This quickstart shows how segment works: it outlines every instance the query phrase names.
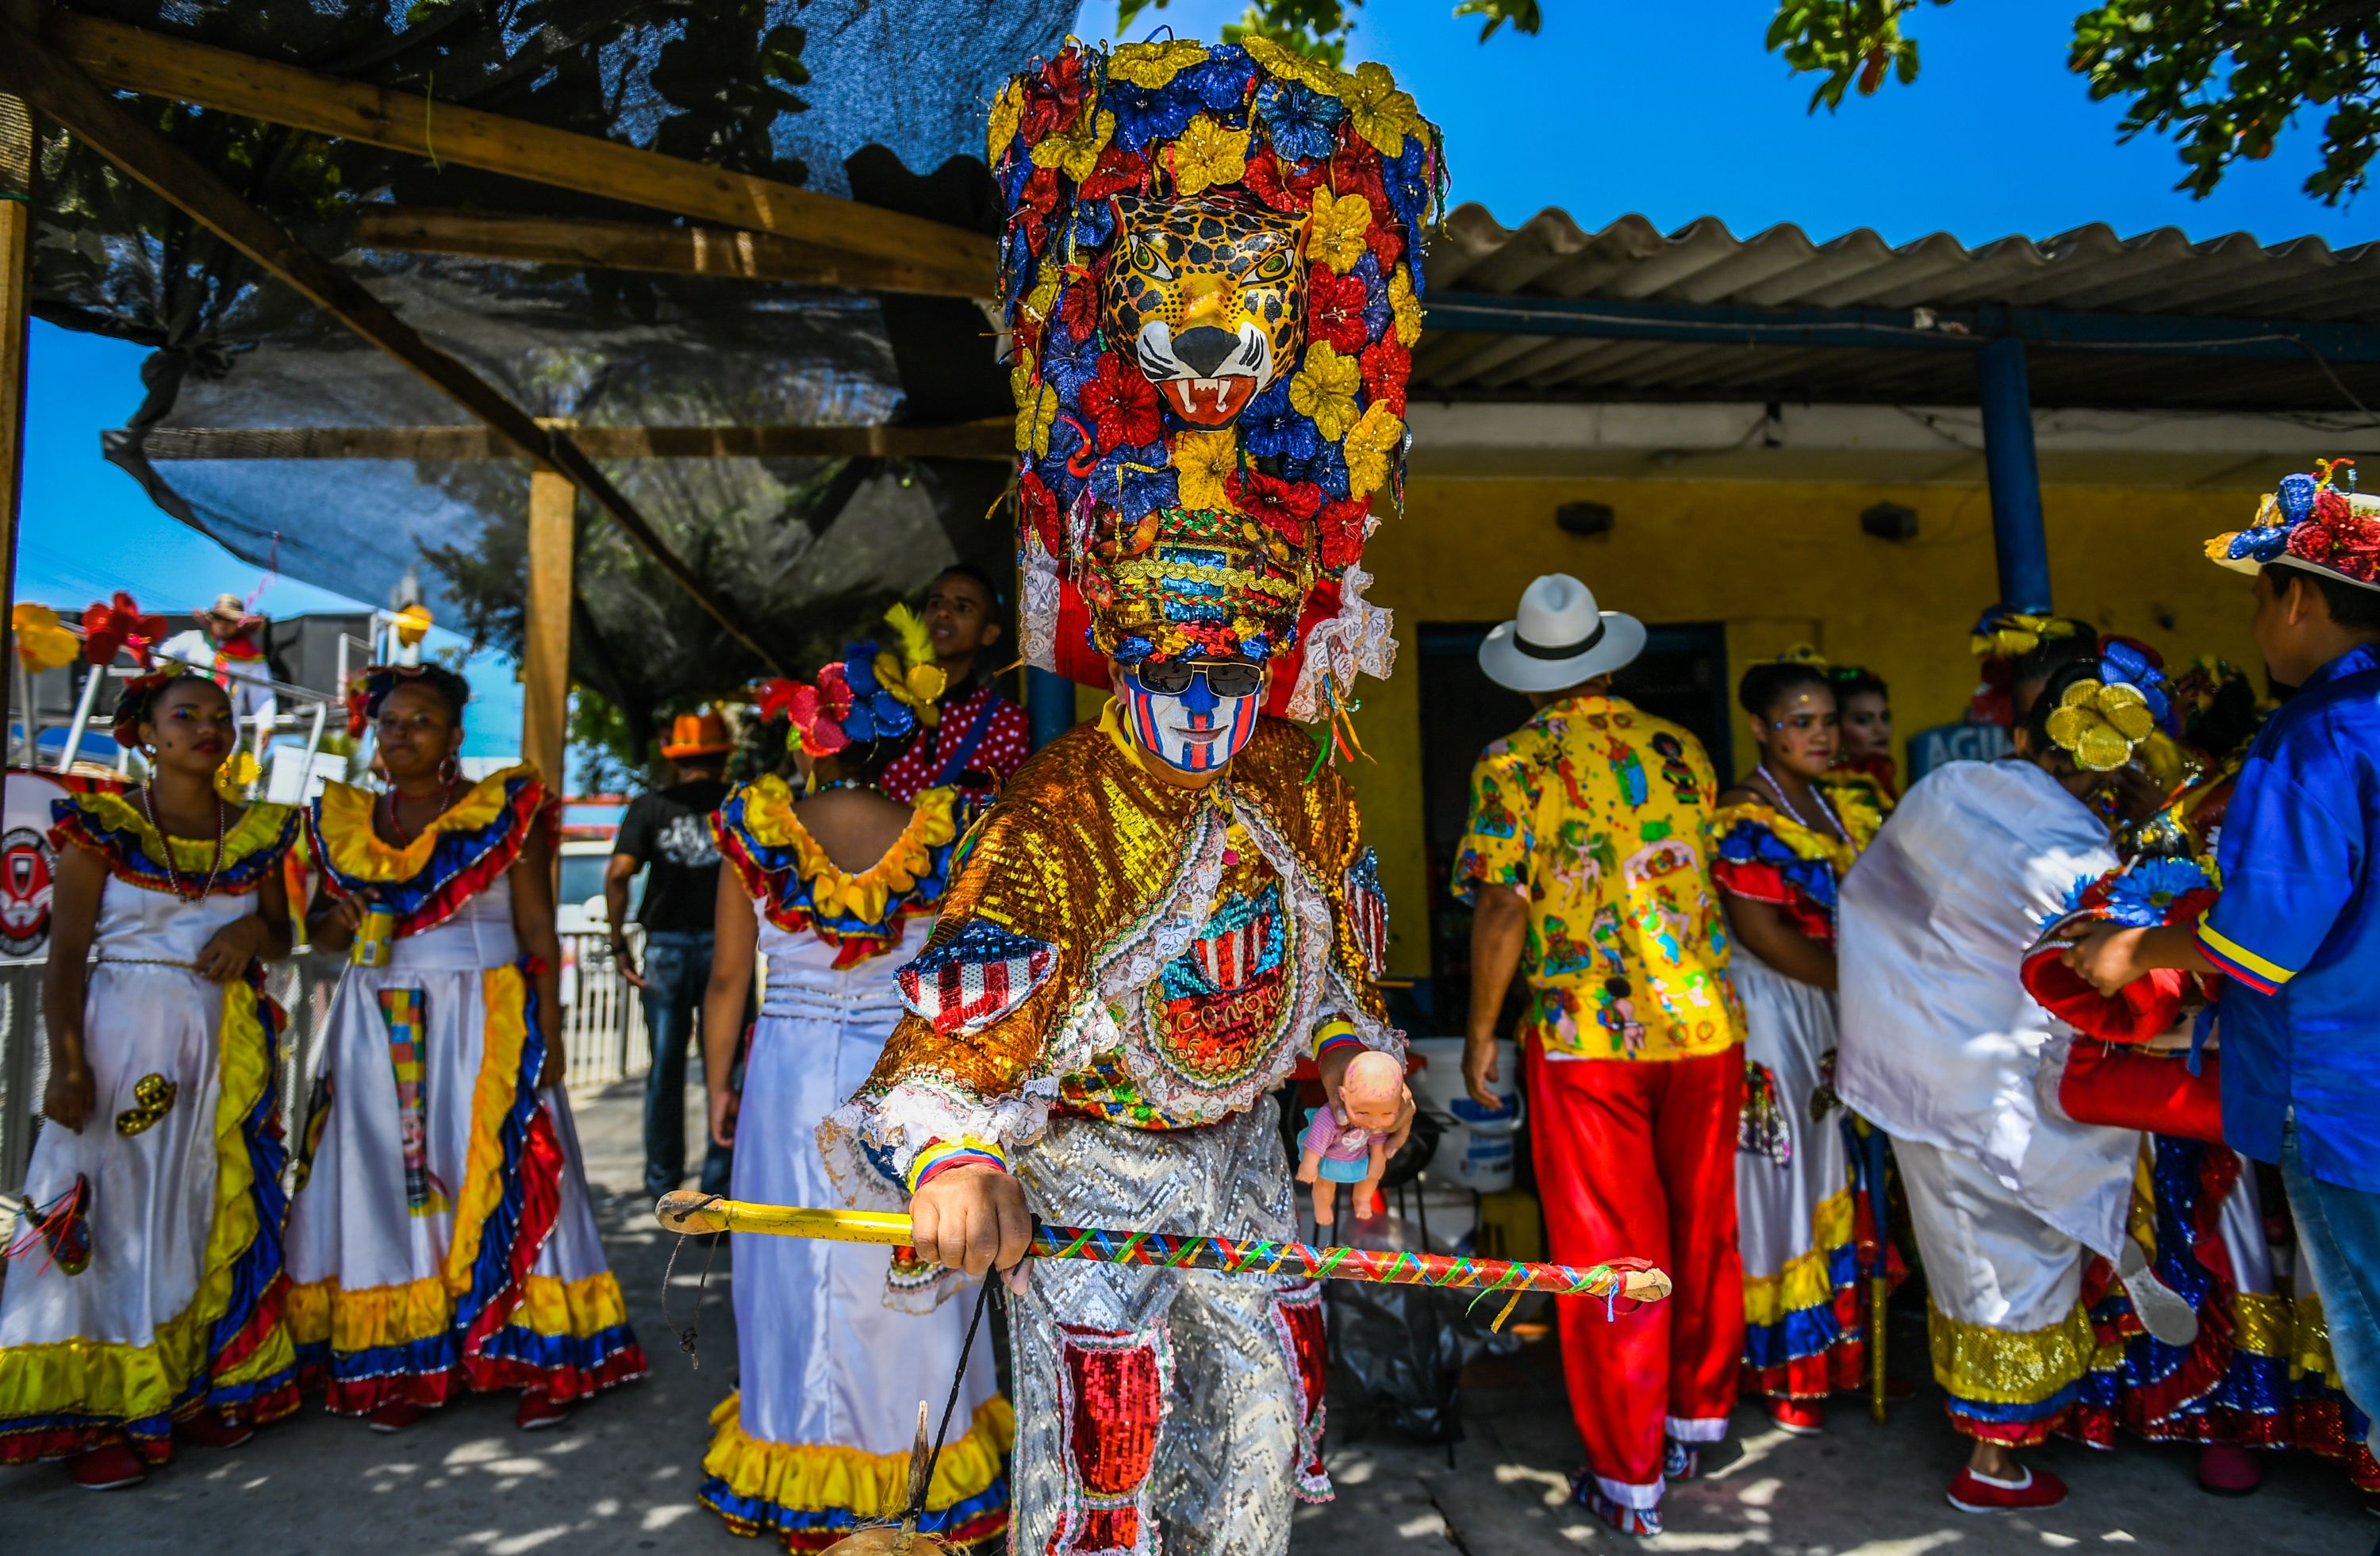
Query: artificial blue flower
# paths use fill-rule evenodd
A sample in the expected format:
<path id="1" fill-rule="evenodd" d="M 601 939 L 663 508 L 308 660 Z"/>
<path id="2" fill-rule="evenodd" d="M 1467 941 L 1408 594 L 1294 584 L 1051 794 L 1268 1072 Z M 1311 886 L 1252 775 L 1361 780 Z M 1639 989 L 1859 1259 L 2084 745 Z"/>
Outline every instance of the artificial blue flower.
<path id="1" fill-rule="evenodd" d="M 1114 210 L 1111 202 L 1103 201 L 1076 201 L 1072 208 L 1072 234 L 1075 243 L 1085 248 L 1096 248 L 1105 245 L 1113 235 L 1115 228 Z"/>
<path id="2" fill-rule="evenodd" d="M 1201 106 L 1194 91 L 1185 89 L 1179 76 L 1164 87 L 1151 88 L 1111 79 L 1099 105 L 1116 114 L 1113 142 L 1127 152 L 1138 153 L 1153 142 L 1179 137 Z"/>
<path id="3" fill-rule="evenodd" d="M 1320 440 L 1318 435 L 1316 451 L 1306 456 L 1289 456 L 1282 460 L 1281 476 L 1289 480 L 1310 482 L 1322 488 L 1335 499 L 1343 501 L 1349 496 L 1349 475 L 1341 444 Z"/>
<path id="4" fill-rule="evenodd" d="M 1087 440 L 1075 420 L 1062 413 L 1061 418 L 1052 425 L 1049 456 L 1033 461 L 1034 471 L 1055 498 L 1062 511 L 1070 510 L 1086 486 L 1086 477 L 1075 474 L 1069 465 L 1087 448 Z"/>
<path id="5" fill-rule="evenodd" d="M 2289 524 L 2292 525 L 2302 522 L 2311 517 L 2318 485 L 2313 476 L 2306 473 L 2297 473 L 2282 478 L 2277 492 L 2277 504 Z"/>
<path id="6" fill-rule="evenodd" d="M 1096 331 L 1078 339 L 1053 320 L 1044 331 L 1044 356 L 1040 366 L 1043 378 L 1058 390 L 1066 407 L 1077 405 L 1084 386 L 1096 375 L 1102 349 Z"/>
<path id="7" fill-rule="evenodd" d="M 1289 401 L 1287 381 L 1284 377 L 1251 400 L 1239 419 L 1241 446 L 1255 457 L 1312 458 L 1322 440 L 1311 419 L 1295 410 Z"/>
<path id="8" fill-rule="evenodd" d="M 2274 525 L 2251 528 L 2238 533 L 2233 539 L 2228 552 L 2228 558 L 2235 560 L 2252 559 L 2259 563 L 2269 563 L 2287 553 L 2289 525 Z"/>
<path id="9" fill-rule="evenodd" d="M 1245 49 L 1229 44 L 1210 46 L 1207 61 L 1180 72 L 1170 86 L 1193 95 L 1205 109 L 1220 114 L 1235 110 L 1245 103 L 1254 67 Z"/>
<path id="10" fill-rule="evenodd" d="M 1315 161 L 1330 157 L 1335 143 L 1335 128 L 1343 112 L 1341 103 L 1297 83 L 1269 79 L 1257 90 L 1257 104 L 1269 142 L 1279 156 L 1298 161 Z"/>
<path id="11" fill-rule="evenodd" d="M 1162 442 L 1139 446 L 1120 444 L 1100 459 L 1087 481 L 1095 502 L 1103 506 L 1111 506 L 1128 521 L 1136 521 L 1158 508 L 1176 505 L 1179 478 L 1167 458 Z"/>
<path id="12" fill-rule="evenodd" d="M 1393 310 L 1389 298 L 1386 278 L 1376 255 L 1367 250 L 1349 274 L 1363 281 L 1366 287 L 1364 311 L 1366 339 L 1377 342 L 1390 326 L 1393 320 Z"/>
<path id="13" fill-rule="evenodd" d="M 2191 892 L 2212 888 L 2214 882 L 2204 869 L 2194 860 L 2167 857 L 2147 859 L 2110 880 L 2104 911 L 2107 920 L 2131 927 L 2154 928 L 2168 924 L 2173 903 Z"/>
<path id="14" fill-rule="evenodd" d="M 1127 664 L 1136 663 L 1153 654 L 1155 646 L 1152 640 L 1141 636 L 1128 636 L 1118 642 L 1114 656 L 1117 663 Z"/>
<path id="15" fill-rule="evenodd" d="M 2123 641 L 2110 640 L 2102 645 L 2100 678 L 2105 685 L 2128 684 L 2142 694 L 2154 719 L 2162 726 L 2169 722 L 2173 710 L 2168 683 L 2164 675 L 2141 650 Z"/>

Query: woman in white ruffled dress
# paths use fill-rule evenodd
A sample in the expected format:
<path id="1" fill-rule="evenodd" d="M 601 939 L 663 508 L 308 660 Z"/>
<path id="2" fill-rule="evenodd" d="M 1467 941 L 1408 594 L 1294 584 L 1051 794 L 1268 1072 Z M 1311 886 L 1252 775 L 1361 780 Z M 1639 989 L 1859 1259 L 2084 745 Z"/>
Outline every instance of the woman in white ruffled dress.
<path id="1" fill-rule="evenodd" d="M 885 796 L 877 783 L 932 704 L 931 650 L 919 643 L 900 661 L 857 643 L 812 687 L 780 682 L 764 693 L 764 710 L 791 712 L 801 795 L 778 775 L 738 786 L 713 821 L 723 859 L 703 1044 L 713 1135 L 735 1147 L 732 1197 L 743 1201 L 810 1207 L 842 1203 L 813 1138 L 818 1124 L 864 1082 L 904 1008 L 897 973 L 922 947 L 945 887 L 958 833 L 953 789 L 929 789 L 906 806 Z M 700 1499 L 739 1533 L 773 1535 L 790 1552 L 820 1551 L 861 1526 L 900 1519 L 907 1500 L 908 1459 L 921 1399 L 940 1410 L 958 1369 L 974 1297 L 941 1303 L 956 1282 L 941 1268 L 892 1261 L 883 1248 L 768 1235 L 732 1234 L 740 1388 L 716 1409 Z M 960 1545 L 996 1540 L 1005 1532 L 1008 1496 L 1002 1459 L 1014 1435 L 1012 1415 L 994 1384 L 988 1324 L 969 1352 L 951 1438 L 939 1458 L 919 1527 Z M 728 1089 L 758 954 L 767 959 L 764 991 L 737 1097 Z"/>
<path id="2" fill-rule="evenodd" d="M 207 678 L 162 673 L 128 682 L 116 712 L 115 738 L 146 752 L 151 780 L 125 796 L 97 791 L 54 802 L 56 861 L 44 995 L 52 1060 L 43 1113 L 0 1311 L 0 1464 L 65 1458 L 74 1481 L 94 1490 L 138 1484 L 180 1443 L 229 1448 L 298 1406 L 297 1372 L 283 1313 L 281 1145 L 276 1086 L 281 1012 L 261 994 L 261 960 L 287 954 L 292 936 L 281 865 L 298 824 L 288 807 L 234 804 L 216 792 L 214 775 L 238 741 L 225 691 Z"/>

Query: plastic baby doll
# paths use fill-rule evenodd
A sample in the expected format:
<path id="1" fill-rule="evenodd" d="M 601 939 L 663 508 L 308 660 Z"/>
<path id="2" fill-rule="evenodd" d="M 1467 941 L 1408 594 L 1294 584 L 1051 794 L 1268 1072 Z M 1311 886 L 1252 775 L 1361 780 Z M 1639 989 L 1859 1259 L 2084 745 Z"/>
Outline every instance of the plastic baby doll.
<path id="1" fill-rule="evenodd" d="M 1342 1079 L 1340 1100 L 1345 1122 L 1330 1107 L 1312 1111 L 1300 1141 L 1302 1155 L 1297 1180 L 1313 1185 L 1314 1218 L 1318 1228 L 1334 1224 L 1337 1185 L 1355 1184 L 1354 1205 L 1359 1220 L 1380 1213 L 1378 1187 L 1387 1164 L 1386 1142 L 1399 1114 L 1403 1083 L 1403 1071 L 1393 1056 L 1368 1051 L 1351 1061 Z"/>

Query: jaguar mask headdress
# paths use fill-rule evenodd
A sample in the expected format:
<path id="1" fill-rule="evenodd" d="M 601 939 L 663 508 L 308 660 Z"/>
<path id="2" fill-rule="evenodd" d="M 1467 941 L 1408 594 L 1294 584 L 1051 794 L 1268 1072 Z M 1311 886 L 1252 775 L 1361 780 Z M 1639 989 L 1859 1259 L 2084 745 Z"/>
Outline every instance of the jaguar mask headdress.
<path id="1" fill-rule="evenodd" d="M 1421 242 L 1444 185 L 1440 138 L 1380 65 L 1344 73 L 1254 38 L 1220 47 L 1179 41 L 1087 50 L 1074 43 L 1002 90 L 990 115 L 989 158 L 1008 205 L 1001 270 L 1016 420 L 1023 625 L 1027 663 L 1104 685 L 1109 661 L 1242 658 L 1277 664 L 1270 706 L 1295 718 L 1323 717 L 1361 675 L 1387 675 L 1395 651 L 1387 612 L 1366 602 L 1361 558 L 1376 497 L 1401 498 L 1406 382 L 1421 321 Z"/>

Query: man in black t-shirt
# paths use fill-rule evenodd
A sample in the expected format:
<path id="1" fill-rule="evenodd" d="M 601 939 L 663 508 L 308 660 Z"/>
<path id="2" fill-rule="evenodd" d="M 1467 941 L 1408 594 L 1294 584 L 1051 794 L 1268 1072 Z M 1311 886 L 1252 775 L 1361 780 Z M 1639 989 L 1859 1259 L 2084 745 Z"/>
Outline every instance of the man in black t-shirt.
<path id="1" fill-rule="evenodd" d="M 684 1092 L 687 1053 L 710 972 L 719 858 L 710 821 L 729 792 L 721 773 L 733 742 L 718 712 L 677 717 L 662 754 L 674 763 L 674 784 L 635 798 L 625 811 L 606 871 L 605 893 L 613 956 L 623 977 L 639 989 L 652 1053 L 643 1115 L 647 1192 L 656 1197 L 679 1187 L 685 1168 Z M 709 1141 L 699 1178 L 702 1191 L 724 1196 L 729 1188 L 729 1149 Z M 644 930 L 644 966 L 640 972 L 624 930 L 631 883 L 639 869 L 648 872 L 636 920 Z"/>

